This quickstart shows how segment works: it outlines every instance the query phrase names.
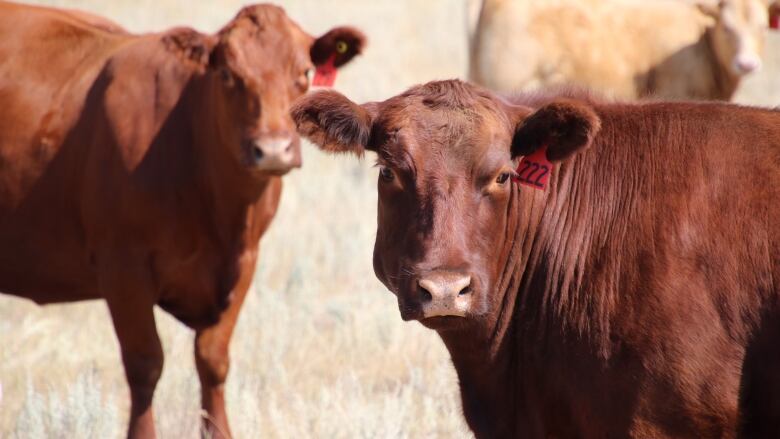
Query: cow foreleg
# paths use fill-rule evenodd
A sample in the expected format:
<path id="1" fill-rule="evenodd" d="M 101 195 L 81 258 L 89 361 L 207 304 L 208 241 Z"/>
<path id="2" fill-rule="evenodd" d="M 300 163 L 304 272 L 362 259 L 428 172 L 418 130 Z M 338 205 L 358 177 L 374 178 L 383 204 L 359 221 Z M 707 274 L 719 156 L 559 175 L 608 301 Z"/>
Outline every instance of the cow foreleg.
<path id="1" fill-rule="evenodd" d="M 117 270 L 111 268 L 101 270 L 101 287 L 106 293 L 106 299 L 120 346 L 127 381 L 130 389 L 131 403 L 131 410 L 127 437 L 133 439 L 156 437 L 152 407 L 153 394 L 163 368 L 163 352 L 156 328 L 153 311 L 154 299 L 150 282 L 139 282 L 144 276 L 142 271 L 137 277 L 125 263 L 112 264 Z"/>
<path id="2" fill-rule="evenodd" d="M 204 432 L 204 437 L 217 438 L 227 438 L 231 437 L 225 406 L 224 384 L 229 370 L 229 345 L 233 330 L 241 307 L 250 285 L 255 267 L 257 251 L 247 252 L 241 259 L 239 277 L 231 295 L 231 301 L 228 307 L 220 316 L 218 323 L 213 326 L 197 331 L 194 348 L 196 365 L 201 384 L 202 407 L 206 414 L 203 420 Z"/>

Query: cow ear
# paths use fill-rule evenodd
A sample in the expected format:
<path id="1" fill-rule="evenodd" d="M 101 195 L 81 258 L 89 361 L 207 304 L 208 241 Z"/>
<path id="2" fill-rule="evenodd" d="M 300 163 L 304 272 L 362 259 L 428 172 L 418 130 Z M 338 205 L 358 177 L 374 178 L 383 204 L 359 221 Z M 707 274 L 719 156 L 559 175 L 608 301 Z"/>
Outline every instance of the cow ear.
<path id="1" fill-rule="evenodd" d="M 361 53 L 366 43 L 366 38 L 364 34 L 355 28 L 345 26 L 335 28 L 329 31 L 315 40 L 310 50 L 311 61 L 317 66 L 325 64 L 332 58 L 334 67 L 339 67 L 347 63 L 357 55 Z"/>
<path id="2" fill-rule="evenodd" d="M 511 151 L 512 158 L 529 155 L 541 147 L 547 146 L 547 158 L 553 162 L 561 161 L 580 151 L 588 148 L 601 127 L 601 120 L 590 106 L 581 102 L 567 99 L 553 102 L 540 108 L 521 121 L 517 126 L 512 142 Z"/>
<path id="3" fill-rule="evenodd" d="M 703 0 L 695 3 L 696 8 L 703 14 L 716 20 L 720 17 L 722 8 L 724 7 L 724 2 L 721 0 L 717 1 L 709 0 Z"/>
<path id="4" fill-rule="evenodd" d="M 210 54 L 215 45 L 215 37 L 202 34 L 190 28 L 176 28 L 165 33 L 162 37 L 161 42 L 169 52 L 174 54 L 180 58 L 183 62 L 188 63 L 197 69 L 200 73 L 204 73 L 209 61 Z"/>
<path id="5" fill-rule="evenodd" d="M 212 39 L 191 29 L 177 28 L 160 34 L 158 38 L 147 38 L 139 39 L 116 50 L 106 64 L 94 87 L 104 87 L 102 108 L 115 140 L 120 147 L 123 162 L 130 170 L 138 165 L 169 115 L 177 105 L 186 86 L 194 76 L 202 74 L 206 68 L 209 50 L 213 45 Z"/>
<path id="6" fill-rule="evenodd" d="M 376 116 L 377 104 L 373 103 L 358 105 L 337 92 L 329 90 L 322 90 L 304 96 L 295 103 L 291 110 L 291 115 L 296 125 L 298 132 L 324 151 L 333 152 L 349 152 L 361 156 L 366 149 L 370 149 L 369 144 L 372 124 Z"/>

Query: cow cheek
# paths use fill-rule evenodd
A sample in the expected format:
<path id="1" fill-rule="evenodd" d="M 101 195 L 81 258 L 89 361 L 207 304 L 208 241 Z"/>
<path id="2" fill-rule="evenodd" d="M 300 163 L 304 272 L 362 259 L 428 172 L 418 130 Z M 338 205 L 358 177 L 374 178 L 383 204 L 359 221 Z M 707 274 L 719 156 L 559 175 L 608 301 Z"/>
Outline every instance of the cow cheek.
<path id="1" fill-rule="evenodd" d="M 399 286 L 397 273 L 400 271 L 399 262 L 401 258 L 397 247 L 399 240 L 395 233 L 396 227 L 393 226 L 394 222 L 383 220 L 380 213 L 380 220 L 378 225 L 373 254 L 373 267 L 376 277 L 395 295 Z M 390 227 L 384 225 L 389 223 Z"/>
<path id="2" fill-rule="evenodd" d="M 380 282 L 389 290 L 395 294 L 393 287 L 387 283 L 386 269 L 382 255 L 384 254 L 383 246 L 380 242 L 379 234 L 377 234 L 377 239 L 375 243 L 373 255 L 373 267 L 375 275 Z"/>
<path id="3" fill-rule="evenodd" d="M 719 62 L 723 68 L 730 72 L 733 72 L 732 64 L 734 63 L 738 51 L 739 39 L 735 29 L 719 23 L 713 41 L 715 52 Z"/>
<path id="4" fill-rule="evenodd" d="M 474 243 L 480 247 L 474 252 L 479 260 L 473 262 L 477 265 L 478 276 L 481 282 L 479 295 L 475 303 L 474 314 L 482 314 L 488 312 L 491 305 L 491 297 L 495 295 L 499 283 L 499 279 L 503 272 L 506 262 L 504 253 L 507 248 L 507 239 L 512 239 L 507 236 L 506 203 L 494 203 L 480 218 L 480 228 L 472 235 L 480 238 Z"/>

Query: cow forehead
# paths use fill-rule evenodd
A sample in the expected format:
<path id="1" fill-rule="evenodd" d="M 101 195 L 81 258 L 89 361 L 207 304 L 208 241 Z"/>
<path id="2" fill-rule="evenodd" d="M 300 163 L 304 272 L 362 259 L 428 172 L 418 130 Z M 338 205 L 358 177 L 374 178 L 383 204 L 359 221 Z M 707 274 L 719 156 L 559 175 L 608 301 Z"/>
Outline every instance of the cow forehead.
<path id="1" fill-rule="evenodd" d="M 406 167 L 414 167 L 418 173 L 425 172 L 443 173 L 479 171 L 482 167 L 492 168 L 498 166 L 509 159 L 509 146 L 511 139 L 511 132 L 505 116 L 494 109 L 482 108 L 452 108 L 437 106 L 432 107 L 421 100 L 399 100 L 392 103 L 381 112 L 378 120 L 379 130 L 385 133 L 378 146 L 380 161 L 390 164 L 400 161 L 409 162 Z"/>
<path id="2" fill-rule="evenodd" d="M 288 68 L 294 74 L 310 65 L 309 51 L 314 39 L 289 18 L 280 7 L 269 5 L 259 5 L 243 9 L 235 19 L 220 32 L 234 53 L 238 54 L 239 58 L 246 69 L 256 73 L 266 72 L 270 70 L 278 70 L 280 66 Z"/>
<path id="3" fill-rule="evenodd" d="M 724 19 L 733 21 L 734 25 L 742 24 L 746 25 L 761 26 L 765 24 L 768 6 L 761 0 L 730 0 L 725 3 L 724 13 L 725 13 Z"/>

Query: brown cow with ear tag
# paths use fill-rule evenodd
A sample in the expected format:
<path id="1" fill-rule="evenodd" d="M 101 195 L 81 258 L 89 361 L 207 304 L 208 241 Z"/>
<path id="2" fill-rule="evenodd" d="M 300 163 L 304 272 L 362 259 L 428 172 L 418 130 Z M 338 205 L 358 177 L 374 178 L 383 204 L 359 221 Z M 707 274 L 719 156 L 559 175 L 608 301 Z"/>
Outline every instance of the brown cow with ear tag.
<path id="1" fill-rule="evenodd" d="M 780 209 L 780 111 L 722 104 L 653 102 L 629 104 L 604 102 L 579 92 L 521 95 L 507 101 L 481 88 L 458 81 L 440 81 L 418 86 L 385 101 L 358 105 L 332 90 L 310 94 L 296 103 L 292 113 L 300 132 L 328 152 L 376 153 L 378 165 L 378 224 L 373 262 L 376 275 L 397 298 L 401 317 L 437 330 L 450 353 L 459 378 L 464 412 L 469 425 L 479 438 L 620 437 L 780 437 L 780 429 Z M 547 184 L 537 184 L 546 170 Z M 528 185 L 512 184 L 512 176 Z"/>
<path id="2" fill-rule="evenodd" d="M 119 343 L 131 397 L 129 438 L 155 437 L 151 400 L 163 367 L 163 354 L 152 311 L 156 304 L 196 331 L 195 361 L 200 379 L 205 428 L 211 437 L 231 437 L 225 409 L 224 385 L 229 366 L 228 345 L 241 306 L 252 280 L 258 255 L 258 243 L 275 214 L 281 192 L 281 176 L 301 164 L 300 141 L 289 113 L 291 103 L 308 91 L 311 70 L 330 58 L 340 67 L 361 51 L 365 40 L 359 31 L 346 27 L 336 28 L 318 38 L 311 37 L 278 7 L 266 5 L 247 6 L 214 36 L 183 27 L 156 34 L 131 35 L 112 23 L 89 14 L 0 2 L 0 233 L 0 292 L 26 297 L 40 304 L 100 298 L 107 302 Z"/>

